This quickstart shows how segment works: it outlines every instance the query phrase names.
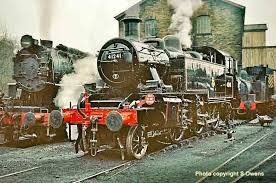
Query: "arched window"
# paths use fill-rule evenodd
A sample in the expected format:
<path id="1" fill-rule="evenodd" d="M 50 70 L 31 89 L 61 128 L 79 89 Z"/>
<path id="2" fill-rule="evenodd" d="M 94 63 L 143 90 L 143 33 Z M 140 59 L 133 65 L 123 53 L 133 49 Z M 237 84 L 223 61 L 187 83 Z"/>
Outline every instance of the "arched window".
<path id="1" fill-rule="evenodd" d="M 158 34 L 157 21 L 154 19 L 149 19 L 145 21 L 145 37 L 156 37 Z"/>
<path id="2" fill-rule="evenodd" d="M 197 34 L 211 34 L 211 26 L 210 17 L 208 15 L 205 15 L 197 17 L 196 24 L 197 25 L 196 29 Z"/>

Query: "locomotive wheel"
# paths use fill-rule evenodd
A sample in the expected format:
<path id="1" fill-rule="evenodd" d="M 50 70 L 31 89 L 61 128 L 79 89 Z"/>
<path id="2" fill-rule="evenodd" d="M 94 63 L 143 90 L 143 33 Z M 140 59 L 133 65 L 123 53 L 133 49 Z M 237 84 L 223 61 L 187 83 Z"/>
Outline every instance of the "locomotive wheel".
<path id="1" fill-rule="evenodd" d="M 206 117 L 201 117 L 197 116 L 197 122 L 192 128 L 193 131 L 195 135 L 199 135 L 205 130 L 206 124 L 201 124 L 204 123 L 205 123 L 206 119 Z M 202 113 L 202 109 L 200 108 L 197 109 L 197 114 L 203 114 L 205 113 Z M 200 120 L 200 124 L 199 122 Z"/>
<path id="2" fill-rule="evenodd" d="M 195 134 L 199 135 L 200 134 L 204 131 L 205 127 L 204 125 L 197 124 L 195 128 L 194 126 L 194 130 L 193 128 Z"/>
<path id="3" fill-rule="evenodd" d="M 142 128 L 140 125 L 136 125 L 131 127 L 128 133 L 126 141 L 126 149 L 128 157 L 131 158 L 141 159 L 146 153 L 148 146 L 147 138 L 147 134 Z"/>
<path id="4" fill-rule="evenodd" d="M 184 129 L 180 128 L 181 127 L 177 127 L 175 128 L 171 128 L 169 131 L 169 137 L 172 143 L 179 143 L 182 139 L 184 136 Z"/>
<path id="5" fill-rule="evenodd" d="M 218 128 L 220 123 L 219 118 L 217 121 L 213 123 L 211 127 L 212 127 L 213 131 L 214 130 Z"/>

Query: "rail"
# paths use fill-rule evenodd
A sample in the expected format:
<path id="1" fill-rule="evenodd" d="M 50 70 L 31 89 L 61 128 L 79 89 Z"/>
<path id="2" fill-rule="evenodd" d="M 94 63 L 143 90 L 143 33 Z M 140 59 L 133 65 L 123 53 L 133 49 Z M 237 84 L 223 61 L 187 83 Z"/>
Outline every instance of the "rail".
<path id="1" fill-rule="evenodd" d="M 263 136 L 245 148 L 227 160 L 212 170 L 211 169 L 210 174 L 212 174 L 229 163 L 230 162 L 245 152 L 256 144 L 264 139 L 270 135 L 271 135 L 274 133 L 272 132 L 269 133 Z M 196 183 L 200 183 L 202 182 L 210 176 L 203 176 L 202 178 L 195 182 Z"/>

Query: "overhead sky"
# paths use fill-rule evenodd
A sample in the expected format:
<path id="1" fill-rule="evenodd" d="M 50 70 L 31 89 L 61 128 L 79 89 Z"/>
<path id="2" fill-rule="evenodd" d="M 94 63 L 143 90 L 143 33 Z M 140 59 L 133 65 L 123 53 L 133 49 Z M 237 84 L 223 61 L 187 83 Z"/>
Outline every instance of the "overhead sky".
<path id="1" fill-rule="evenodd" d="M 139 1 L 139 0 L 0 0 L 0 29 L 5 30 L 12 38 L 19 39 L 22 34 L 30 34 L 37 38 L 50 39 L 54 40 L 55 44 L 62 43 L 69 46 L 78 48 L 85 51 L 94 53 L 109 39 L 118 36 L 118 26 L 117 22 L 113 17 L 135 3 Z M 240 4 L 246 6 L 246 24 L 259 23 L 267 23 L 269 28 L 267 35 L 267 41 L 268 45 L 276 45 L 276 12 L 274 8 L 276 7 L 276 0 L 267 0 L 263 1 L 259 0 L 232 0 L 232 1 Z M 44 8 L 46 2 L 50 1 L 52 1 L 51 7 Z M 47 29 L 48 34 L 42 34 L 40 29 Z M 46 10 L 49 14 L 45 15 Z M 40 22 L 44 25 L 45 26 L 41 26 Z M 41 17 L 43 13 L 45 17 Z"/>

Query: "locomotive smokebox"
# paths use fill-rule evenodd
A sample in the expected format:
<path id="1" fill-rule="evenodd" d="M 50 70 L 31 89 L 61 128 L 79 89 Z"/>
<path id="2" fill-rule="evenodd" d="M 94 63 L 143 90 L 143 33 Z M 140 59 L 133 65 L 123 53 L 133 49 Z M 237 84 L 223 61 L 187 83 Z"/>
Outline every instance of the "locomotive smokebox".
<path id="1" fill-rule="evenodd" d="M 166 73 L 169 63 L 169 59 L 163 50 L 159 50 L 149 45 L 139 42 L 133 41 L 129 41 L 125 39 L 116 38 L 107 42 L 101 49 L 99 53 L 97 64 L 98 70 L 101 77 L 107 84 L 113 87 L 120 88 L 135 88 L 140 83 L 144 83 L 148 80 L 153 79 L 149 70 L 151 67 L 155 67 L 158 71 L 161 79 Z"/>

